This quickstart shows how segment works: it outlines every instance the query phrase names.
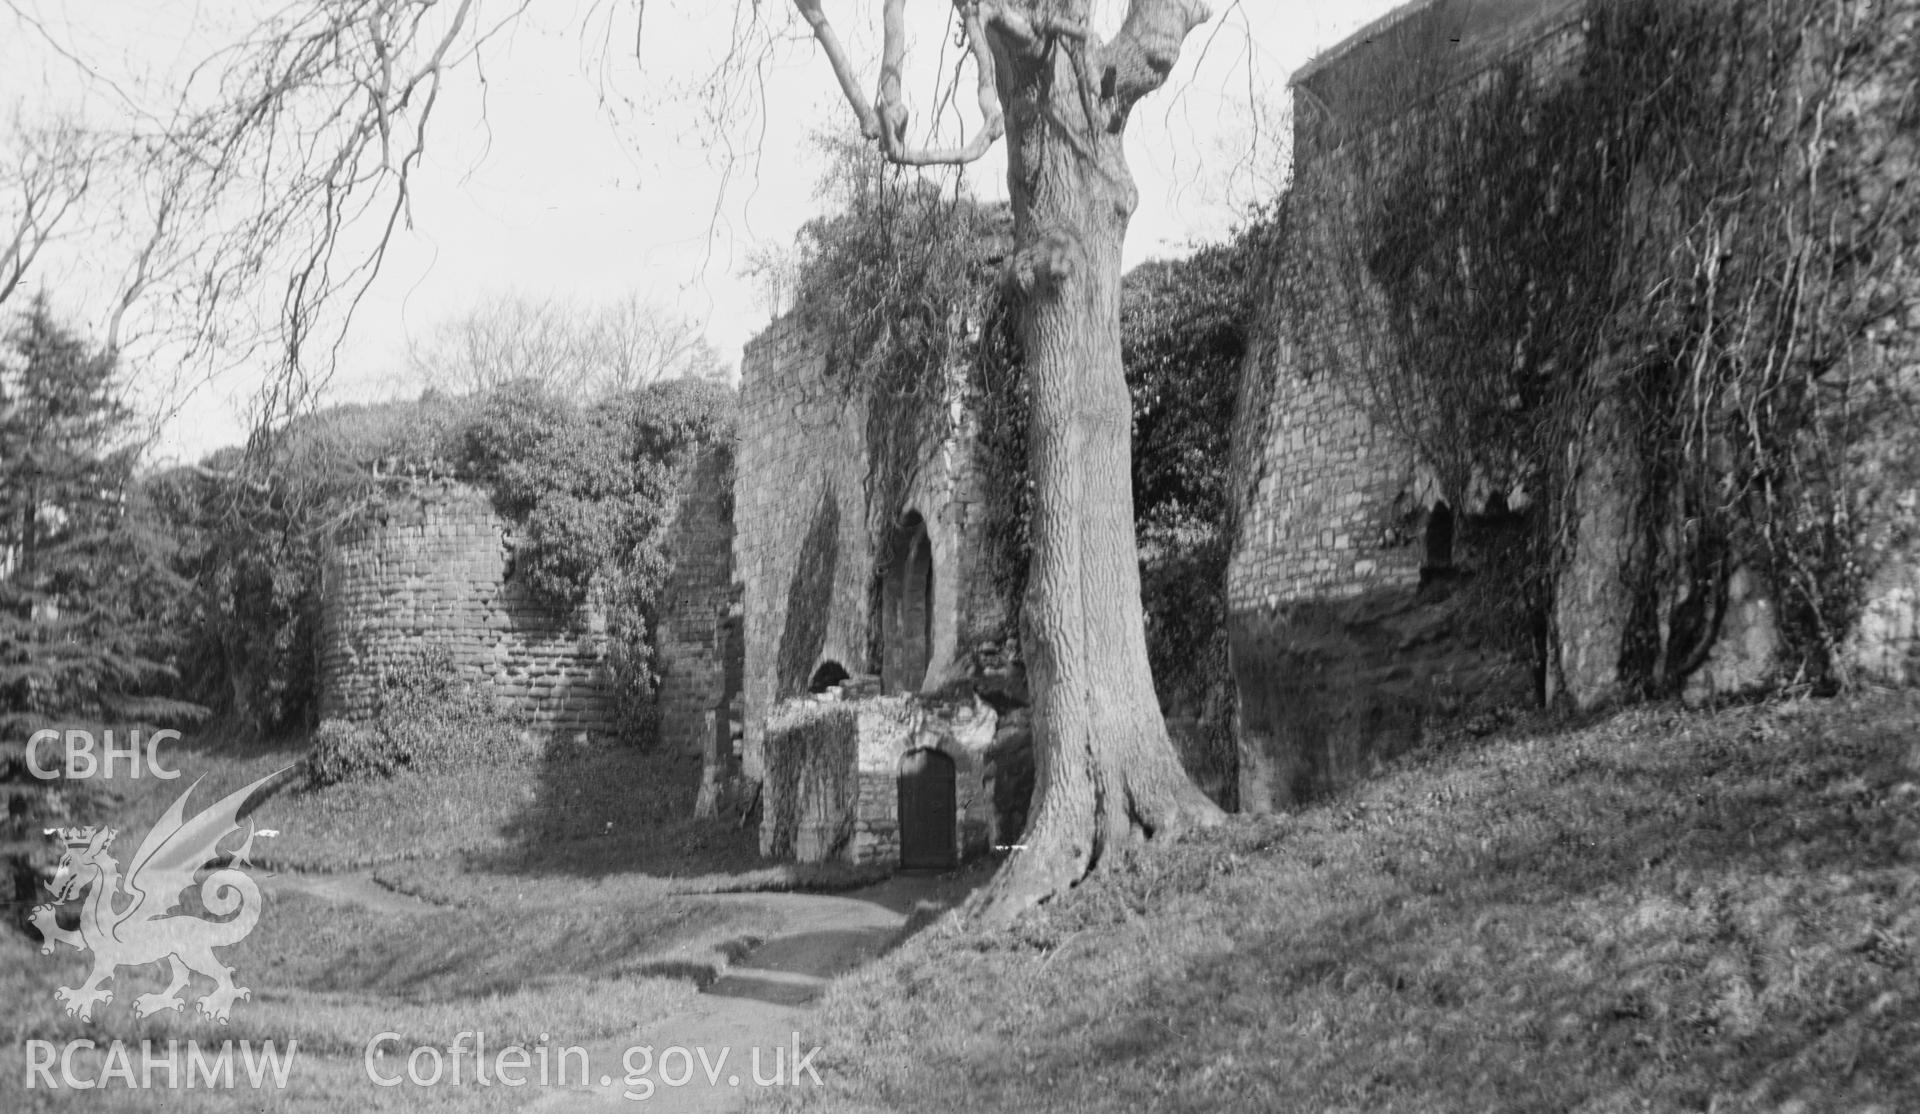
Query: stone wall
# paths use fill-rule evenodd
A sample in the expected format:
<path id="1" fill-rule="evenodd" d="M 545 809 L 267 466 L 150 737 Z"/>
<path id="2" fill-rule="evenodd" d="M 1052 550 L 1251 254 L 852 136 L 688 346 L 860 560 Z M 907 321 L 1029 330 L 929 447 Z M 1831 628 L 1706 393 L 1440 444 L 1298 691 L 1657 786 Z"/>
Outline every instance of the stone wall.
<path id="1" fill-rule="evenodd" d="M 1369 407 L 1363 385 L 1341 375 L 1343 349 L 1303 350 L 1274 289 L 1249 342 L 1234 453 L 1242 501 L 1228 577 L 1230 659 L 1239 696 L 1240 807 L 1251 812 L 1287 806 L 1348 783 L 1421 740 L 1431 723 L 1530 699 L 1535 680 L 1513 654 L 1479 641 L 1461 588 L 1474 563 L 1461 535 L 1489 509 L 1483 489 L 1472 506 L 1446 506 L 1436 479 Z M 1352 215 L 1345 180 L 1359 166 L 1390 163 L 1398 129 L 1426 126 L 1436 109 L 1478 87 L 1496 63 L 1524 50 L 1543 81 L 1578 58 L 1577 4 L 1571 0 L 1421 0 L 1365 28 L 1295 74 L 1296 122 L 1293 204 L 1300 236 L 1335 238 Z M 1351 298 L 1353 293 L 1323 285 L 1313 288 L 1321 298 Z M 1338 335 L 1336 346 L 1379 343 L 1378 338 Z M 1328 320 L 1367 319 L 1330 304 Z"/>
<path id="2" fill-rule="evenodd" d="M 809 670 L 831 659 L 855 673 L 866 663 L 870 566 L 856 558 L 870 549 L 864 494 L 866 463 L 863 407 L 831 390 L 824 376 L 824 360 L 806 349 L 802 332 L 782 319 L 747 344 L 742 360 L 739 444 L 736 466 L 734 563 L 743 607 L 745 734 L 742 771 L 750 778 L 761 777 L 765 717 L 783 692 L 777 668 L 781 646 L 805 639 Z M 794 633 L 787 632 L 796 594 L 819 617 L 812 625 L 793 615 Z M 796 580 L 808 535 L 816 536 L 810 557 L 827 560 Z"/>
<path id="3" fill-rule="evenodd" d="M 1568 570 L 1556 569 L 1556 629 L 1536 634 L 1553 652 L 1540 676 L 1520 667 L 1519 654 L 1479 642 L 1464 585 L 1500 539 L 1485 532 L 1509 507 L 1483 476 L 1441 517 L 1439 484 L 1368 408 L 1363 384 L 1342 380 L 1357 344 L 1376 343 L 1385 310 L 1367 276 L 1357 292 L 1323 280 L 1303 287 L 1304 310 L 1271 291 L 1245 363 L 1234 459 L 1240 512 L 1229 570 L 1230 644 L 1239 696 L 1243 808 L 1286 806 L 1348 782 L 1419 740 L 1437 718 L 1537 699 L 1558 674 L 1618 672 L 1623 645 L 1619 617 L 1588 597 L 1625 598 L 1622 554 L 1639 544 L 1634 492 L 1608 492 L 1631 484 L 1632 431 L 1595 417 L 1568 450 L 1579 483 Z M 1574 72 L 1585 55 L 1587 25 L 1581 0 L 1418 0 L 1371 25 L 1295 74 L 1295 156 L 1288 236 L 1351 250 L 1355 175 L 1388 173 L 1408 129 L 1452 126 L 1455 105 L 1490 82 L 1497 64 L 1517 62 L 1542 86 Z M 1883 300 L 1889 311 L 1842 367 L 1824 373 L 1821 389 L 1856 399 L 1830 441 L 1840 447 L 1862 579 L 1859 616 L 1838 648 L 1838 673 L 1859 682 L 1909 684 L 1920 681 L 1920 448 L 1910 433 L 1920 415 L 1920 219 L 1909 205 L 1875 251 L 1902 261 L 1883 287 L 1844 295 Z M 1861 195 L 1903 189 L 1920 163 L 1920 138 L 1911 126 L 1912 52 L 1887 40 L 1867 47 L 1884 55 L 1835 101 L 1832 158 L 1862 173 Z M 1752 691 L 1778 681 L 1783 638 L 1774 587 L 1754 567 L 1733 568 L 1705 661 L 1686 676 L 1685 695 L 1697 701 Z M 1901 0 L 1887 20 L 1920 31 L 1920 2 Z M 1340 321 L 1305 351 L 1298 322 Z M 1605 702 L 1606 692 L 1574 692 L 1581 706 Z"/>
<path id="4" fill-rule="evenodd" d="M 363 720 L 376 713 L 383 676 L 395 666 L 432 648 L 445 648 L 463 677 L 490 690 L 534 729 L 565 737 L 610 735 L 613 729 L 613 705 L 603 620 L 592 614 L 560 614 L 531 596 L 509 576 L 510 525 L 494 511 L 487 492 L 454 480 L 391 483 L 374 503 L 336 533 L 324 562 L 319 656 L 321 717 Z"/>
<path id="5" fill-rule="evenodd" d="M 946 702 L 901 695 L 842 700 L 835 693 L 799 698 L 799 706 L 772 717 L 769 738 L 768 790 L 781 787 L 762 814 L 761 848 L 764 855 L 789 856 L 801 862 L 833 861 L 888 867 L 898 865 L 901 856 L 900 773 L 903 759 L 916 750 L 938 751 L 953 762 L 955 813 L 938 821 L 952 825 L 952 844 L 957 860 L 984 854 L 998 839 L 991 754 L 996 734 L 996 714 L 983 701 Z M 825 717 L 835 720 L 839 731 L 849 736 L 801 757 L 795 740 Z M 804 707 L 815 702 L 833 705 L 827 708 Z"/>
<path id="6" fill-rule="evenodd" d="M 655 638 L 656 661 L 661 680 L 658 696 L 658 716 L 661 745 L 687 753 L 703 753 L 704 732 L 712 728 L 709 712 L 725 721 L 727 696 L 726 627 L 732 602 L 732 552 L 733 534 L 732 445 L 701 447 L 688 465 L 676 501 L 664 550 L 671 567 L 658 605 Z"/>
<path id="7" fill-rule="evenodd" d="M 745 650 L 743 774 L 757 780 L 765 770 L 766 718 L 778 701 L 806 692 L 817 670 L 830 662 L 848 675 L 882 677 L 889 690 L 929 691 L 968 676 L 971 666 L 970 632 L 993 626 L 991 593 L 978 590 L 982 525 L 964 420 L 961 435 L 931 450 L 899 508 L 875 508 L 869 500 L 867 406 L 836 383 L 801 329 L 783 318 L 747 345 L 743 358 L 739 437 L 736 466 L 734 568 L 740 593 Z M 919 677 L 904 680 L 888 664 L 912 655 Z M 908 576 L 902 562 L 917 552 L 928 562 Z M 922 601 L 914 593 L 930 572 L 931 594 Z M 915 654 L 890 640 L 923 639 Z"/>

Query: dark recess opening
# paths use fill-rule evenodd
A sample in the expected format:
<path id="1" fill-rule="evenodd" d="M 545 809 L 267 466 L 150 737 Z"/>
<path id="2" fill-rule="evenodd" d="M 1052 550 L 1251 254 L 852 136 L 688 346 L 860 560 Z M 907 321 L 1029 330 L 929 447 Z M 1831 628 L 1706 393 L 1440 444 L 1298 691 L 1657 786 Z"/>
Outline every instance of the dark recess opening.
<path id="1" fill-rule="evenodd" d="M 1440 501 L 1435 503 L 1429 514 L 1425 532 L 1423 569 L 1451 569 L 1453 562 L 1454 517 L 1447 503 Z"/>
<path id="2" fill-rule="evenodd" d="M 898 799 L 901 867 L 907 869 L 945 869 L 956 865 L 955 842 L 956 803 L 954 761 L 946 754 L 933 748 L 908 751 L 900 760 L 898 776 Z"/>
<path id="3" fill-rule="evenodd" d="M 814 672 L 808 686 L 809 694 L 824 694 L 831 687 L 845 682 L 850 676 L 847 670 L 835 661 L 829 660 L 822 663 Z"/>
<path id="4" fill-rule="evenodd" d="M 883 691 L 893 693 L 918 691 L 924 682 L 931 657 L 933 582 L 934 573 L 930 541 L 924 520 L 917 512 L 909 512 L 894 530 L 885 551 L 886 565 L 882 588 L 881 672 Z"/>

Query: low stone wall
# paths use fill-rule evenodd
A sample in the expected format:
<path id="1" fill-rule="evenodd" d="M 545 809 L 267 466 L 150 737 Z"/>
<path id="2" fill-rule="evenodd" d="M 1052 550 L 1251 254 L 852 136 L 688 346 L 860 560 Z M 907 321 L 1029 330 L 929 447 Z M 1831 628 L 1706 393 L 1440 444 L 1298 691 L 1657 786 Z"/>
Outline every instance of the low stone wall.
<path id="1" fill-rule="evenodd" d="M 899 775 L 902 759 L 915 750 L 936 750 L 954 762 L 953 845 L 960 860 L 984 853 L 997 841 L 997 827 L 989 760 L 996 733 L 996 714 L 982 702 L 933 702 L 906 695 L 854 700 L 804 698 L 779 708 L 767 721 L 767 808 L 762 811 L 761 848 L 763 855 L 788 856 L 803 862 L 838 860 L 859 865 L 896 866 L 900 861 Z"/>
<path id="2" fill-rule="evenodd" d="M 510 531 L 483 490 L 454 480 L 399 483 L 336 534 L 324 561 L 319 659 L 321 717 L 363 721 L 377 712 L 384 675 L 397 666 L 428 651 L 443 647 L 464 679 L 485 686 L 532 729 L 566 737 L 611 735 L 613 728 L 613 689 L 606 663 L 604 623 L 596 614 L 562 614 L 531 596 L 509 576 Z"/>

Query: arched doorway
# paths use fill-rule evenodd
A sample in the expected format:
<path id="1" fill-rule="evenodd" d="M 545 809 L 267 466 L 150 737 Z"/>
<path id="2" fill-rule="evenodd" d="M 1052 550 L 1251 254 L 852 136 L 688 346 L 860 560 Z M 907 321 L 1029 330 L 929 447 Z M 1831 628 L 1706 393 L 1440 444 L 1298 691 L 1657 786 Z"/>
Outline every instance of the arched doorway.
<path id="1" fill-rule="evenodd" d="M 902 756 L 898 769 L 898 811 L 901 867 L 905 869 L 945 869 L 956 865 L 955 831 L 956 817 L 955 769 L 953 759 L 938 749 L 916 749 Z"/>
<path id="2" fill-rule="evenodd" d="M 924 682 L 931 657 L 934 573 L 930 541 L 924 520 L 917 512 L 909 512 L 895 529 L 886 548 L 882 592 L 882 619 L 881 672 L 883 691 L 893 693 L 918 691 Z"/>

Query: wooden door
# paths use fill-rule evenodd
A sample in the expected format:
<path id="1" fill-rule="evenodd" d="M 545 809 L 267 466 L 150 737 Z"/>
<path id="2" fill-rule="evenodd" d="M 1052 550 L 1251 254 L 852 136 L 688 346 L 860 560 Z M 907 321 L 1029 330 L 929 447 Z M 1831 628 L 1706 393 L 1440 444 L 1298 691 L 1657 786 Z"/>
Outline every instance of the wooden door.
<path id="1" fill-rule="evenodd" d="M 956 821 L 955 769 L 951 758 L 938 750 L 921 749 L 908 752 L 900 761 L 898 777 L 898 796 L 901 867 L 905 869 L 945 869 L 956 865 L 954 832 Z"/>

